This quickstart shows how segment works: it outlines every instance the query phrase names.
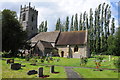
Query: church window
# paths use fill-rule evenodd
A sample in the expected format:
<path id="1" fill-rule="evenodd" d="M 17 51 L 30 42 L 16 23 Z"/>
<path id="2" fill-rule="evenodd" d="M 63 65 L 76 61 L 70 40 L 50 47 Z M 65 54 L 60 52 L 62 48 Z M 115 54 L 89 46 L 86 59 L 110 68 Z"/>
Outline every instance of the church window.
<path id="1" fill-rule="evenodd" d="M 23 21 L 25 21 L 26 15 L 24 12 L 23 17 Z"/>
<path id="2" fill-rule="evenodd" d="M 34 19 L 34 15 L 33 14 L 31 20 L 33 23 Z"/>
<path id="3" fill-rule="evenodd" d="M 78 52 L 78 47 L 77 44 L 74 48 L 74 52 Z"/>
<path id="4" fill-rule="evenodd" d="M 32 29 L 33 31 L 33 26 Z"/>

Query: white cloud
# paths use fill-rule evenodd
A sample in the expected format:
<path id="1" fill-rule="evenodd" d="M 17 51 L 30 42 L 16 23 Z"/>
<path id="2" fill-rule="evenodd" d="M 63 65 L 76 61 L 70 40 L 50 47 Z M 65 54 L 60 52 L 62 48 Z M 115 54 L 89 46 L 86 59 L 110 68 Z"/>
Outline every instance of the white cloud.
<path id="1" fill-rule="evenodd" d="M 53 31 L 55 27 L 56 21 L 60 16 L 62 22 L 63 21 L 64 21 L 66 17 L 67 16 L 71 17 L 71 16 L 76 14 L 74 13 L 78 13 L 78 17 L 81 12 L 84 13 L 82 12 L 87 11 L 88 14 L 91 7 L 93 10 L 93 12 L 95 8 L 99 6 L 98 5 L 101 3 L 105 3 L 103 2 L 110 4 L 110 0 L 33 0 L 35 1 L 31 0 L 23 0 L 25 1 L 21 0 L 23 1 L 19 0 L 9 0 L 9 2 L 15 2 L 18 6 L 19 8 L 22 3 L 22 5 L 27 4 L 28 6 L 28 2 L 32 2 L 31 5 L 36 7 L 36 11 L 37 9 L 39 13 L 38 14 L 38 25 L 42 22 L 40 21 L 44 21 L 47 20 L 48 22 L 48 29 L 49 27 L 48 31 Z M 6 0 L 1 0 L 0 2 L 4 1 L 3 2 L 8 1 Z M 19 16 L 19 11 L 17 11 L 18 13 Z M 6 7 L 8 6 L 3 6 Z M 117 24 L 117 21 L 116 22 Z"/>

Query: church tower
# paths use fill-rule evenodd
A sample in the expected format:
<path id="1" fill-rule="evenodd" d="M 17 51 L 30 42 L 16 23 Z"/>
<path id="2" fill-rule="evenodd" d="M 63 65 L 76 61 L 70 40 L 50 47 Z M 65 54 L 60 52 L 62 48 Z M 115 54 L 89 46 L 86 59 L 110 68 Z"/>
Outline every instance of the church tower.
<path id="1" fill-rule="evenodd" d="M 26 31 L 27 31 L 27 33 L 28 39 L 29 39 L 38 33 L 37 24 L 38 11 L 34 9 L 36 8 L 34 7 L 35 8 L 31 7 L 30 2 L 28 7 L 27 5 L 26 7 L 26 4 L 23 8 L 21 4 L 20 13 L 20 17 L 19 21 L 20 19 L 20 23 L 23 27 L 23 30 Z"/>

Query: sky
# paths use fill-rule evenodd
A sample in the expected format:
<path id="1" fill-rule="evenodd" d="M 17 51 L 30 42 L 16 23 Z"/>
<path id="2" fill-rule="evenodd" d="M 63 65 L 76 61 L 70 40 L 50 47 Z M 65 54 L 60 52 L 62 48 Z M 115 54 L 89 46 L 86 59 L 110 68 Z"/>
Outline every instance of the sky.
<path id="1" fill-rule="evenodd" d="M 77 13 L 79 15 L 85 11 L 89 14 L 90 7 L 91 8 L 92 8 L 94 12 L 94 9 L 98 7 L 98 5 L 104 3 L 104 2 L 110 5 L 111 6 L 112 16 L 113 17 L 115 18 L 115 24 L 117 28 L 118 26 L 118 14 L 119 16 L 118 10 L 119 10 L 120 13 L 120 9 L 118 9 L 118 4 L 118 3 L 120 0 L 9 0 L 9 3 L 8 0 L 0 0 L 0 10 L 7 9 L 9 9 L 17 12 L 18 17 L 19 17 L 20 11 L 20 6 L 21 4 L 24 8 L 24 5 L 27 5 L 28 7 L 29 2 L 31 2 L 31 6 L 34 7 L 35 5 L 35 8 L 38 12 L 38 23 L 37 25 L 39 26 L 41 22 L 47 20 L 48 22 L 48 32 L 50 31 L 54 31 L 55 29 L 55 25 L 58 18 L 60 17 L 61 21 L 64 22 L 66 18 L 66 16 L 69 16 L 69 19 L 71 19 L 71 16 L 76 14 Z M 120 16 L 119 19 L 120 21 Z"/>

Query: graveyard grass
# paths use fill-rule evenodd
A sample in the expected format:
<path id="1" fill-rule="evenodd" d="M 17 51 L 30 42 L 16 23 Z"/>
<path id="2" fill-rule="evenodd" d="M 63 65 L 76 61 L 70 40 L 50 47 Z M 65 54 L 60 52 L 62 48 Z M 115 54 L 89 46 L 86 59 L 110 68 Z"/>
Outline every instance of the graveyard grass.
<path id="1" fill-rule="evenodd" d="M 26 67 L 23 67 L 19 70 L 11 70 L 10 68 L 10 64 L 6 64 L 6 61 L 2 61 L 2 78 L 38 78 L 38 74 L 32 75 L 27 75 L 27 72 L 30 70 L 37 70 L 38 72 L 38 68 L 43 67 L 44 71 L 44 75 L 48 75 L 51 76 L 47 78 L 66 78 L 66 74 L 64 68 L 63 67 L 59 67 L 55 66 L 55 72 L 61 72 L 57 74 L 51 73 L 50 72 L 50 68 L 51 67 L 38 65 L 34 66 L 29 64 L 31 63 L 24 63 L 21 65 L 26 65 Z M 17 63 L 17 61 L 14 62 Z"/>
<path id="2" fill-rule="evenodd" d="M 96 66 L 94 60 L 96 59 L 94 57 L 98 57 L 98 55 L 93 57 L 92 58 L 88 58 L 88 63 L 86 65 L 80 66 L 80 59 L 76 58 L 69 58 L 69 59 L 62 57 L 64 58 L 58 57 L 54 57 L 54 59 L 60 59 L 60 61 L 58 62 L 54 61 L 56 62 L 49 62 L 51 63 L 46 62 L 43 64 L 57 65 L 63 66 L 67 66 L 80 67 L 90 67 L 95 68 Z M 101 63 L 101 67 L 99 68 L 106 68 L 115 69 L 115 67 L 113 63 L 113 59 L 117 59 L 119 57 L 115 56 L 112 56 L 111 60 L 109 62 L 109 58 L 108 55 L 101 55 L 105 58 L 102 60 L 106 60 L 106 61 Z"/>
<path id="3" fill-rule="evenodd" d="M 113 71 L 114 70 L 110 70 L 96 71 L 92 71 L 95 69 L 86 69 L 78 68 L 74 68 L 75 71 L 80 75 L 82 76 L 80 77 L 89 78 L 118 78 L 118 73 Z M 85 80 L 87 80 L 86 78 Z"/>
<path id="4" fill-rule="evenodd" d="M 51 76 L 47 78 L 67 78 L 67 76 L 63 66 L 67 66 L 80 67 L 91 67 L 95 68 L 95 64 L 93 60 L 96 59 L 93 57 L 99 57 L 97 56 L 92 57 L 94 58 L 89 58 L 88 61 L 87 65 L 81 66 L 80 65 L 80 59 L 75 58 L 71 58 L 67 59 L 69 58 L 53 57 L 55 59 L 60 59 L 60 61 L 59 62 L 55 61 L 52 61 L 49 63 L 46 61 L 43 63 L 42 64 L 38 58 L 38 61 L 36 66 L 30 65 L 31 61 L 25 61 L 25 59 L 18 58 L 14 58 L 15 62 L 15 63 L 19 63 L 23 65 L 26 65 L 26 67 L 22 67 L 22 69 L 18 70 L 11 70 L 10 68 L 10 64 L 6 64 L 6 61 L 4 60 L 2 60 L 2 78 L 38 78 L 38 74 L 32 75 L 27 75 L 27 72 L 30 70 L 37 70 L 37 72 L 39 67 L 43 67 L 44 69 L 44 75 L 49 75 Z M 88 69 L 78 68 L 74 68 L 72 69 L 78 73 L 79 74 L 83 76 L 81 77 L 88 78 L 116 78 L 118 77 L 118 73 L 113 72 L 115 71 L 109 70 L 97 71 L 93 71 L 93 69 Z M 108 61 L 109 59 L 107 55 L 104 55 L 105 58 L 103 59 L 107 61 L 106 62 L 102 62 L 101 67 L 99 68 L 104 68 L 115 69 L 115 66 L 113 64 L 113 59 L 119 58 L 116 56 L 112 56 L 112 57 L 111 61 Z M 61 72 L 57 74 L 54 74 L 50 73 L 50 67 L 46 66 L 47 65 L 43 65 L 41 64 L 54 65 L 58 65 L 60 66 L 55 66 L 55 72 Z M 10 58 L 6 58 L 4 59 L 8 59 Z"/>

